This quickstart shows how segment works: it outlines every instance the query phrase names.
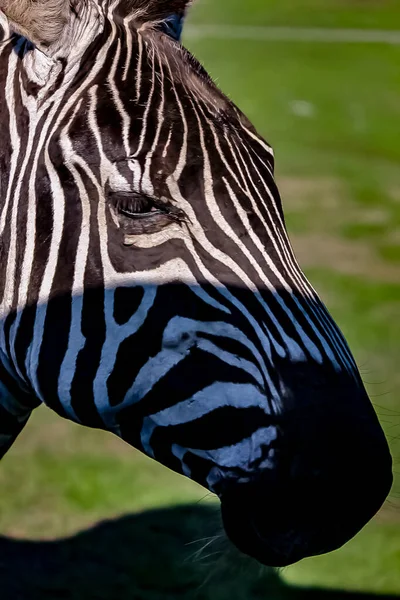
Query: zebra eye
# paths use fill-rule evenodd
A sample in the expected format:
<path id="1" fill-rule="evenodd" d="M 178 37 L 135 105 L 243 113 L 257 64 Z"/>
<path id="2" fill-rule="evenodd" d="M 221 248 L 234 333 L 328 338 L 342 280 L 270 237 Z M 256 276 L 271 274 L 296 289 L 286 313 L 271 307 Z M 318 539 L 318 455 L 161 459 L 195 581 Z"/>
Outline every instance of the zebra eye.
<path id="1" fill-rule="evenodd" d="M 167 214 L 168 212 L 165 207 L 164 207 L 155 200 L 149 197 L 126 193 L 119 193 L 117 194 L 110 194 L 114 207 L 118 213 L 132 219 L 140 219 L 152 217 L 162 214 Z"/>
<path id="2" fill-rule="evenodd" d="M 187 218 L 183 211 L 174 206 L 168 201 L 150 197 L 131 192 L 114 192 L 108 191 L 107 195 L 109 206 L 114 223 L 123 234 L 127 236 L 132 236 L 156 233 L 169 226 L 174 222 L 180 224 L 187 222 Z"/>

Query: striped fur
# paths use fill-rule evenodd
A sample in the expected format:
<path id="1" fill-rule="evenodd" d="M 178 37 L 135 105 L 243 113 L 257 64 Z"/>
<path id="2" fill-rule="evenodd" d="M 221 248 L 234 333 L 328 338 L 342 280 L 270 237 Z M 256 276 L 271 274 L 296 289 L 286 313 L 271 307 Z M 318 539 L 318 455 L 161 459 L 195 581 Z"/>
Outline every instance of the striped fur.
<path id="1" fill-rule="evenodd" d="M 70 14 L 67 46 L 57 43 L 46 52 L 36 49 L 25 38 L 10 35 L 3 17 L 4 40 L 0 52 L 0 343 L 2 391 L 0 405 L 5 412 L 3 438 L 5 452 L 33 409 L 41 401 L 61 415 L 84 425 L 108 429 L 159 461 L 220 494 L 229 481 L 248 482 L 259 470 L 274 469 L 285 413 L 317 396 L 318 384 L 325 390 L 338 381 L 357 392 L 363 387 L 347 344 L 299 267 L 287 237 L 279 194 L 274 179 L 274 152 L 242 114 L 217 88 L 193 57 L 177 43 L 149 25 L 174 4 L 150 2 L 139 18 L 136 4 L 97 4 L 87 0 L 77 17 Z"/>

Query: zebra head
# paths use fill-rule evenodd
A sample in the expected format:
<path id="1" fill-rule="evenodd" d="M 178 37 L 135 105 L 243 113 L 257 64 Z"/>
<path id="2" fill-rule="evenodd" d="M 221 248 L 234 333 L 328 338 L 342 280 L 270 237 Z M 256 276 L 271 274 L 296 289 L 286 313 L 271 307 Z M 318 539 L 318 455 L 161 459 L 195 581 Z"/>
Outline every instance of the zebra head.
<path id="1" fill-rule="evenodd" d="M 238 108 L 219 91 L 200 64 L 169 34 L 172 14 L 180 21 L 188 0 L 52 0 L 40 2 L 2 0 L 0 72 L 1 183 L 2 287 L 2 356 L 15 380 L 62 415 L 83 424 L 110 430 L 158 461 L 200 483 L 220 496 L 225 532 L 241 550 L 268 565 L 283 565 L 337 548 L 357 533 L 382 505 L 391 485 L 391 459 L 386 441 L 345 340 L 298 265 L 287 237 L 280 198 L 274 179 L 274 153 Z"/>

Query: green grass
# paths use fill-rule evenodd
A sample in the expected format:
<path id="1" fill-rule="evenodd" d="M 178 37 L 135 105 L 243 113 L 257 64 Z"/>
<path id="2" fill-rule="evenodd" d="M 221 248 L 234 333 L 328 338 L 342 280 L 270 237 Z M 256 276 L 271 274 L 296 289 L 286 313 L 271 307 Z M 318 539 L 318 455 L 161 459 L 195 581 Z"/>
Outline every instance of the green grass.
<path id="1" fill-rule="evenodd" d="M 351 543 L 347 545 L 342 549 L 329 555 L 307 560 L 287 570 L 285 574 L 285 580 L 296 585 L 315 586 L 322 586 L 334 589 L 338 587 L 348 590 L 362 590 L 377 594 L 382 594 L 386 592 L 398 593 L 400 586 L 400 551 L 399 544 L 400 526 L 394 527 L 392 523 L 380 523 L 374 522 Z"/>
<path id="2" fill-rule="evenodd" d="M 238 24 L 264 26 L 296 26 L 309 27 L 313 26 L 324 27 L 386 29 L 399 29 L 398 10 L 397 0 L 265 0 L 233 0 L 216 2 L 212 0 L 201 0 L 194 7 L 192 17 L 195 22 L 202 23 L 209 23 Z"/>
<path id="3" fill-rule="evenodd" d="M 188 544 L 193 540 L 221 533 L 213 502 L 198 485 L 168 471 L 104 432 L 85 430 L 61 420 L 40 408 L 0 467 L 0 593 L 1 600 L 58 598 L 109 600 L 117 598 L 142 599 L 254 600 L 313 597 L 317 600 L 344 598 L 342 590 L 358 590 L 366 600 L 370 593 L 400 595 L 400 487 L 397 482 L 383 513 L 346 547 L 327 556 L 311 559 L 278 573 L 262 570 L 226 550 L 217 542 L 198 555 L 199 544 Z M 277 178 L 281 188 L 288 228 L 301 263 L 345 333 L 391 443 L 393 455 L 399 463 L 400 405 L 400 150 L 398 131 L 400 120 L 400 47 L 379 45 L 295 43 L 188 39 L 187 44 L 217 80 L 220 87 L 242 108 L 276 149 Z M 400 28 L 400 5 L 394 0 L 222 0 L 202 0 L 192 13 L 191 22 L 319 27 Z M 98 526 L 105 518 L 113 521 Z"/>

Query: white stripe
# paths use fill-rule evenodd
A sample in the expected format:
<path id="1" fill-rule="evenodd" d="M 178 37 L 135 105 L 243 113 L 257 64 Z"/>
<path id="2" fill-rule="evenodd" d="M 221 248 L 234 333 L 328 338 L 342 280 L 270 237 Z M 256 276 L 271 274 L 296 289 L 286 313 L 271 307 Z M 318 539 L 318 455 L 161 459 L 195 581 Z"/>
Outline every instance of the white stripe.
<path id="1" fill-rule="evenodd" d="M 245 307 L 231 292 L 224 284 L 220 281 L 203 265 L 191 239 L 188 236 L 185 240 L 186 245 L 194 258 L 197 266 L 207 281 L 223 296 L 241 312 L 251 325 L 261 343 L 264 350 L 267 354 L 271 365 L 272 365 L 272 358 L 270 344 L 270 339 L 265 334 L 256 320 Z M 191 224 L 190 232 L 206 253 L 215 260 L 228 265 L 235 273 L 235 269 L 231 267 L 231 261 L 229 257 L 210 243 L 204 233 L 189 202 L 183 198 L 176 183 L 170 180 L 169 187 L 171 197 L 183 207 L 190 220 Z M 261 358 L 260 366 L 268 383 L 268 388 L 271 395 L 271 402 L 275 399 L 278 403 L 280 397 L 264 363 L 263 359 Z"/>
<path id="2" fill-rule="evenodd" d="M 252 363 L 243 358 L 236 356 L 230 352 L 223 350 L 208 340 L 201 339 L 197 341 L 197 347 L 198 349 L 218 357 L 222 361 L 231 366 L 246 372 L 254 379 L 255 379 L 260 387 L 264 387 L 264 382 L 260 370 Z"/>
<path id="3" fill-rule="evenodd" d="M 55 92 L 51 98 L 44 103 L 37 115 L 36 121 L 32 120 L 31 124 L 34 132 L 37 123 L 45 112 L 49 105 L 53 104 L 51 110 L 47 116 L 46 123 L 44 127 L 40 130 L 40 136 L 35 155 L 33 159 L 33 164 L 36 169 L 38 162 L 38 158 L 41 148 L 45 147 L 46 153 L 48 152 L 48 146 L 52 138 L 52 134 L 57 128 L 70 109 L 75 105 L 75 111 L 77 110 L 76 103 L 81 93 L 82 87 L 78 88 L 65 104 L 63 104 L 63 99 L 68 87 L 62 87 L 59 91 Z M 113 36 L 99 53 L 98 59 L 90 73 L 81 85 L 87 86 L 94 79 L 106 58 L 109 47 L 113 40 Z M 27 353 L 31 356 L 31 365 L 28 371 L 28 376 L 33 384 L 36 385 L 35 392 L 38 397 L 42 399 L 40 394 L 39 383 L 36 372 L 39 364 L 37 359 L 40 353 L 40 345 L 38 345 L 36 354 L 33 356 L 31 351 Z M 79 69 L 79 62 L 77 62 L 68 73 L 71 80 Z M 13 325 L 16 334 L 12 337 L 15 341 L 19 319 L 17 312 L 17 318 Z M 57 120 L 54 124 L 52 118 L 61 105 L 62 109 L 58 115 Z M 38 315 L 40 320 L 44 320 L 45 312 Z M 33 169 L 31 177 L 32 182 L 35 175 Z M 25 306 L 26 302 L 24 303 L 19 300 L 21 307 Z M 46 303 L 42 297 L 42 304 L 46 307 Z"/>
<path id="4" fill-rule="evenodd" d="M 76 370 L 76 364 L 79 353 L 84 347 L 86 340 L 82 330 L 83 296 L 79 291 L 83 288 L 90 241 L 90 218 L 91 210 L 90 201 L 85 186 L 77 169 L 71 161 L 68 167 L 77 187 L 81 204 L 82 216 L 78 245 L 74 259 L 75 264 L 72 292 L 71 320 L 69 331 L 68 346 L 61 365 L 58 383 L 58 395 L 69 417 L 74 420 L 79 421 L 72 407 L 71 389 Z M 61 138 L 61 147 L 65 158 L 73 154 L 72 142 L 68 136 L 70 125 L 74 120 L 81 103 L 78 103 L 70 121 L 64 129 Z"/>
<path id="5" fill-rule="evenodd" d="M 270 445 L 277 437 L 277 430 L 275 426 L 261 428 L 256 431 L 250 436 L 233 445 L 211 450 L 201 450 L 188 448 L 187 451 L 206 459 L 210 460 L 221 468 L 239 468 L 250 473 L 260 467 L 256 463 L 261 460 L 265 451 L 265 447 Z"/>
<path id="6" fill-rule="evenodd" d="M 139 141 L 138 146 L 135 152 L 131 158 L 137 158 L 142 150 L 144 143 L 148 125 L 150 110 L 152 103 L 153 97 L 155 90 L 156 75 L 155 68 L 155 51 L 153 47 L 152 58 L 151 57 L 152 66 L 152 72 L 151 89 L 148 97 L 146 101 L 146 106 L 143 117 L 142 124 L 142 128 Z M 138 187 L 138 183 L 140 182 L 135 182 L 136 190 Z"/>
<path id="7" fill-rule="evenodd" d="M 213 182 L 210 159 L 206 148 L 204 131 L 202 125 L 197 109 L 193 106 L 194 111 L 198 122 L 200 137 L 200 146 L 203 154 L 204 184 L 204 189 L 206 205 L 216 224 L 225 235 L 230 238 L 247 259 L 254 269 L 262 282 L 291 320 L 304 343 L 310 353 L 316 361 L 322 363 L 323 359 L 321 353 L 295 318 L 290 309 L 270 280 L 264 273 L 260 266 L 254 261 L 252 256 L 247 247 L 232 228 L 223 215 L 215 198 L 213 187 Z M 240 209 L 240 204 L 234 201 L 234 196 L 224 177 L 223 181 L 240 218 L 245 227 L 250 232 L 252 232 L 249 222 L 244 223 L 244 211 Z M 267 254 L 264 255 L 269 268 L 288 293 L 292 293 L 292 290 L 287 286 Z M 251 290 L 253 285 L 249 277 L 242 270 L 237 263 L 232 260 L 233 264 L 238 267 L 234 270 L 239 273 L 239 277 L 247 287 Z M 257 300 L 265 310 L 267 314 L 270 314 L 270 309 L 257 289 L 255 296 Z M 324 349 L 334 362 L 335 359 L 328 346 Z M 298 355 L 298 351 L 294 341 L 292 349 L 296 357 Z"/>
<path id="8" fill-rule="evenodd" d="M 158 77 L 160 86 L 161 94 L 159 106 L 157 112 L 157 128 L 153 143 L 151 148 L 147 154 L 146 158 L 144 171 L 141 184 L 141 189 L 150 196 L 154 195 L 154 189 L 150 175 L 151 165 L 153 156 L 158 146 L 161 132 L 164 121 L 164 106 L 165 102 L 164 81 L 164 72 L 160 58 L 159 59 L 159 64 L 160 72 L 158 73 Z"/>
<path id="9" fill-rule="evenodd" d="M 7 107 L 9 114 L 9 136 L 12 150 L 10 167 L 9 180 L 7 188 L 7 193 L 0 219 L 0 235 L 3 234 L 6 222 L 12 187 L 12 183 L 15 179 L 15 175 L 19 157 L 20 145 L 20 138 L 17 126 L 17 118 L 14 91 L 14 83 L 16 70 L 18 62 L 19 47 L 17 46 L 10 56 L 7 73 L 5 92 L 5 98 Z"/>
<path id="10" fill-rule="evenodd" d="M 132 38 L 132 28 L 130 24 L 133 18 L 133 14 L 124 19 L 124 25 L 126 37 L 126 51 L 127 53 L 126 58 L 126 62 L 124 67 L 122 81 L 126 81 L 129 71 L 131 65 L 133 45 Z"/>
<path id="11" fill-rule="evenodd" d="M 167 59 L 167 64 L 170 76 L 169 79 L 172 88 L 174 92 L 177 103 L 182 121 L 183 131 L 183 138 L 181 144 L 181 150 L 179 155 L 179 159 L 174 172 L 171 176 L 168 177 L 166 183 L 169 188 L 173 185 L 178 183 L 181 176 L 186 165 L 187 161 L 187 155 L 188 129 L 188 125 L 183 107 L 176 88 L 174 82 L 173 72 L 170 65 L 169 61 Z"/>
<path id="12" fill-rule="evenodd" d="M 184 461 L 186 454 L 192 454 L 213 462 L 214 466 L 211 470 L 207 480 L 209 489 L 212 490 L 214 485 L 222 480 L 221 468 L 228 469 L 241 469 L 250 475 L 256 470 L 273 468 L 273 457 L 269 452 L 262 462 L 261 461 L 265 447 L 275 440 L 277 436 L 277 432 L 275 426 L 271 426 L 267 428 L 260 428 L 249 437 L 233 445 L 211 450 L 201 450 L 190 448 L 184 448 L 176 444 L 171 447 L 171 453 L 180 460 L 182 465 L 182 472 L 191 479 L 192 474 L 190 469 Z M 242 475 L 241 482 L 244 479 Z"/>
<path id="13" fill-rule="evenodd" d="M 17 177 L 13 201 L 11 205 L 10 228 L 10 236 L 7 255 L 7 262 L 5 278 L 5 286 L 3 292 L 3 297 L 0 307 L 1 326 L 0 331 L 0 344 L 3 351 L 7 356 L 6 335 L 4 329 L 5 318 L 12 308 L 14 293 L 16 263 L 17 257 L 17 221 L 19 204 L 18 199 L 18 194 L 21 184 L 19 178 Z M 11 198 L 12 182 L 15 178 L 20 149 L 20 140 L 18 132 L 15 108 L 14 82 L 17 64 L 17 59 L 19 50 L 17 45 L 15 52 L 11 52 L 6 82 L 5 97 L 9 113 L 10 139 L 12 151 L 11 155 L 10 176 L 7 187 L 7 194 L 0 220 L 0 234 L 2 237 L 5 227 Z"/>
<path id="14" fill-rule="evenodd" d="M 354 361 L 348 349 L 338 331 L 327 316 L 327 313 L 321 308 L 321 304 L 317 301 L 318 295 L 312 287 L 303 273 L 294 255 L 289 239 L 287 235 L 285 226 L 282 220 L 274 197 L 264 178 L 261 174 L 252 157 L 248 149 L 241 143 L 251 162 L 271 201 L 276 216 L 281 226 L 275 229 L 276 235 L 280 238 L 281 244 L 287 259 L 286 266 L 291 268 L 295 283 L 297 279 L 297 290 L 302 289 L 304 298 L 308 299 L 307 304 L 317 318 L 324 331 L 330 332 L 331 340 L 333 335 L 335 348 L 337 348 L 344 363 L 349 370 L 351 374 L 354 374 Z M 269 214 L 269 209 L 248 171 L 248 176 L 256 193 Z M 239 149 L 237 149 L 244 164 L 246 165 L 246 161 L 241 155 Z M 302 311 L 312 325 L 312 322 L 303 310 Z M 269 169 L 268 165 L 264 163 L 265 168 Z M 345 352 L 340 351 L 341 346 Z M 285 264 L 284 258 L 281 264 Z M 259 159 L 263 162 L 260 156 Z"/>
<path id="15" fill-rule="evenodd" d="M 42 146 L 38 145 L 33 158 L 31 154 L 33 150 L 37 124 L 39 120 L 35 99 L 27 95 L 23 87 L 21 87 L 21 100 L 29 116 L 29 130 L 23 166 L 19 174 L 12 214 L 12 223 L 15 228 L 13 234 L 17 235 L 18 217 L 17 213 L 20 207 L 21 191 L 25 178 L 27 168 L 30 162 L 33 163 L 29 179 L 27 199 L 28 203 L 26 222 L 26 233 L 22 267 L 16 262 L 14 266 L 14 278 L 18 266 L 20 270 L 20 279 L 18 291 L 18 309 L 16 317 L 10 328 L 9 336 L 11 357 L 19 378 L 24 379 L 23 375 L 18 365 L 15 344 L 22 313 L 28 302 L 28 292 L 34 264 L 34 256 L 36 240 L 36 191 L 35 187 L 36 181 L 36 173 L 38 165 L 38 157 Z M 11 277 L 7 270 L 6 281 L 10 281 Z M 16 241 L 14 238 L 14 252 L 17 248 Z M 17 262 L 19 256 L 15 255 L 15 259 Z M 29 362 L 29 351 L 27 357 Z"/>
<path id="16" fill-rule="evenodd" d="M 352 29 L 319 28 L 280 27 L 227 25 L 205 25 L 185 25 L 184 35 L 189 39 L 210 39 L 260 41 L 266 42 L 275 41 L 288 41 L 312 43 L 347 43 L 356 44 L 363 43 L 400 45 L 400 30 Z"/>
<path id="17" fill-rule="evenodd" d="M 119 63 L 121 51 L 121 43 L 119 39 L 117 41 L 117 49 L 107 81 L 117 110 L 121 118 L 122 124 L 122 135 L 125 153 L 128 157 L 132 151 L 130 151 L 129 134 L 131 121 L 130 116 L 127 112 L 120 96 L 119 89 L 115 81 L 117 69 L 119 67 Z"/>
<path id="18" fill-rule="evenodd" d="M 210 323 L 193 321 L 182 317 L 173 317 L 166 327 L 163 335 L 162 350 L 155 356 L 150 358 L 147 363 L 143 366 L 136 377 L 123 402 L 119 404 L 113 409 L 108 409 L 108 413 L 117 413 L 124 407 L 140 401 L 153 387 L 159 381 L 175 366 L 187 356 L 194 345 L 204 351 L 212 353 L 227 363 L 243 369 L 256 379 L 261 388 L 263 384 L 263 380 L 259 369 L 247 361 L 222 350 L 212 343 L 200 338 L 199 333 L 205 333 L 218 337 L 223 337 L 237 341 L 250 350 L 253 355 L 262 364 L 262 359 L 257 349 L 240 330 L 231 325 L 220 322 L 214 322 Z M 115 420 L 111 416 L 107 423 L 113 425 Z M 185 332 L 188 340 L 182 341 L 182 336 Z"/>
<path id="19" fill-rule="evenodd" d="M 141 35 L 138 35 L 138 57 L 136 73 L 136 102 L 138 103 L 140 99 L 141 89 L 142 66 L 143 52 L 143 40 Z"/>
<path id="20" fill-rule="evenodd" d="M 228 407 L 233 407 L 242 409 L 252 407 L 262 409 L 265 414 L 269 414 L 268 413 L 265 395 L 259 391 L 256 387 L 250 384 L 242 384 L 219 382 L 218 381 L 195 394 L 192 398 L 182 401 L 144 419 L 141 437 L 143 448 L 146 454 L 153 457 L 153 450 L 150 445 L 151 437 L 156 427 L 165 427 L 183 425 L 201 418 L 213 412 L 219 408 Z"/>
<path id="21" fill-rule="evenodd" d="M 173 129 L 173 125 L 171 123 L 168 137 L 162 156 L 163 160 L 164 159 L 167 157 L 168 149 L 170 145 L 172 138 Z"/>
<path id="22" fill-rule="evenodd" d="M 50 158 L 48 143 L 45 149 L 45 164 L 50 182 L 52 195 L 51 193 L 53 223 L 49 254 L 40 287 L 37 305 L 37 311 L 35 319 L 32 340 L 27 353 L 26 360 L 26 368 L 28 373 L 31 372 L 32 385 L 39 398 L 43 399 L 40 388 L 40 383 L 38 377 L 38 372 L 40 351 L 45 331 L 45 324 L 49 300 L 56 272 L 58 261 L 64 226 L 65 210 L 65 201 L 64 190 L 56 170 Z M 74 119 L 82 102 L 79 102 L 70 120 L 70 122 Z M 61 139 L 66 133 L 67 126 L 61 132 Z"/>

